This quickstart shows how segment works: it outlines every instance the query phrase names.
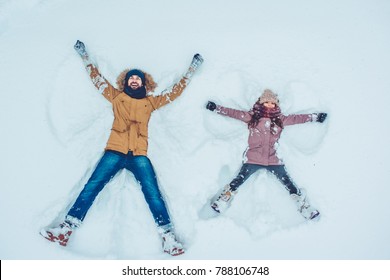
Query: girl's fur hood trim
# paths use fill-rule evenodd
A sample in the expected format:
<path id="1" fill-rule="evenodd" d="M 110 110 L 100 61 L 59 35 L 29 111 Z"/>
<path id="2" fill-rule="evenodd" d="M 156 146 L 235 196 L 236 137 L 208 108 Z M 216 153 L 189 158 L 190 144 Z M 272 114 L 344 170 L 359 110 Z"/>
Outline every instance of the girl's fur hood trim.
<path id="1" fill-rule="evenodd" d="M 157 83 L 154 81 L 152 76 L 148 73 L 142 70 L 141 70 L 145 75 L 145 83 L 146 91 L 147 93 L 152 92 L 154 91 L 157 86 Z M 116 82 L 117 84 L 117 88 L 121 91 L 125 90 L 124 89 L 125 77 L 127 73 L 127 72 L 131 70 L 130 68 L 123 70 L 119 75 Z"/>

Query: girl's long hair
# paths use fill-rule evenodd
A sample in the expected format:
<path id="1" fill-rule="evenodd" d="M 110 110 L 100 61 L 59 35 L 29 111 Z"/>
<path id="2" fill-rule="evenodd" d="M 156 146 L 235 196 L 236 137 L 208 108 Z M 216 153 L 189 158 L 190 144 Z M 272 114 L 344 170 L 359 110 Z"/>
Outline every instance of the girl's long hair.
<path id="1" fill-rule="evenodd" d="M 268 108 L 261 104 L 259 100 L 254 104 L 254 105 L 250 112 L 252 116 L 250 121 L 248 123 L 248 128 L 255 128 L 258 124 L 261 118 L 265 117 L 266 118 L 270 118 L 271 120 L 271 133 L 275 134 L 276 132 L 275 125 L 276 125 L 283 129 L 283 123 L 280 117 L 281 115 L 281 111 L 279 106 L 275 104 L 275 108 Z"/>

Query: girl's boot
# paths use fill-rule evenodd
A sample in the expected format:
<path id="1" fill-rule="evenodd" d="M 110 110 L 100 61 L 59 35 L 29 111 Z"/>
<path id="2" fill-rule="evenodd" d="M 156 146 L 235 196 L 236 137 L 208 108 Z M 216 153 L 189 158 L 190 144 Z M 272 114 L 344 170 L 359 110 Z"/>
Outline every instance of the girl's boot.
<path id="1" fill-rule="evenodd" d="M 226 210 L 230 205 L 236 192 L 236 191 L 231 190 L 231 188 L 229 184 L 227 185 L 226 185 L 221 193 L 215 201 L 211 204 L 211 208 L 215 211 L 219 213 L 226 211 Z"/>
<path id="2" fill-rule="evenodd" d="M 300 193 L 298 194 L 291 194 L 292 199 L 294 200 L 297 206 L 298 211 L 302 214 L 303 217 L 309 220 L 318 219 L 320 214 L 320 212 L 309 204 L 306 193 L 305 189 L 300 189 Z"/>

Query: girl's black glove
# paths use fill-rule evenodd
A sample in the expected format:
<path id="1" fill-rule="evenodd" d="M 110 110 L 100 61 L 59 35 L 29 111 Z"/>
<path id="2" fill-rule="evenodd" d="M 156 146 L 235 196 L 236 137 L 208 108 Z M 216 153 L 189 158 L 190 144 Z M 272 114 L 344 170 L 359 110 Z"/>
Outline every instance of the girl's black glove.
<path id="1" fill-rule="evenodd" d="M 324 122 L 327 117 L 327 113 L 319 113 L 318 112 L 316 121 L 322 123 Z"/>
<path id="2" fill-rule="evenodd" d="M 211 111 L 214 111 L 216 108 L 216 104 L 214 102 L 210 101 L 209 100 L 206 106 L 206 110 L 207 109 Z"/>

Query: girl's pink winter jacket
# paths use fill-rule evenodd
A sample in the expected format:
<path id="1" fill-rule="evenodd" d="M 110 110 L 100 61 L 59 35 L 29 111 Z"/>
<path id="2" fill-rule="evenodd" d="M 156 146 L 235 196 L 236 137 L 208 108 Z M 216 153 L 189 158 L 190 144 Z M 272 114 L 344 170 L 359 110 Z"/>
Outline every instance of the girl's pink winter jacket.
<path id="1" fill-rule="evenodd" d="M 258 164 L 267 166 L 270 165 L 284 165 L 281 159 L 276 156 L 276 146 L 282 131 L 281 127 L 275 126 L 277 130 L 275 134 L 272 134 L 270 129 L 271 120 L 268 118 L 261 118 L 258 124 L 255 128 L 249 128 L 248 147 L 245 152 L 244 157 L 244 163 Z M 219 114 L 240 120 L 247 123 L 251 120 L 251 113 L 221 106 L 217 106 L 215 111 Z M 315 121 L 315 116 L 312 114 L 297 114 L 295 115 L 280 115 L 284 126 L 298 124 Z"/>

